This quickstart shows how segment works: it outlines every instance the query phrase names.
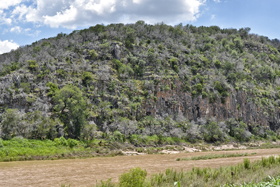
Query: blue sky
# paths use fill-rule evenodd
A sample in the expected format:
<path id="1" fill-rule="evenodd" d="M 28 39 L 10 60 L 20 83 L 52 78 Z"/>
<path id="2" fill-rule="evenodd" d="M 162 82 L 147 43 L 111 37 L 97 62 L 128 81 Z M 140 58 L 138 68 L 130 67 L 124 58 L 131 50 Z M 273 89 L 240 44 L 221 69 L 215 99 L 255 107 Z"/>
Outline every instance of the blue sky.
<path id="1" fill-rule="evenodd" d="M 55 36 L 59 33 L 70 33 L 74 30 L 84 29 L 97 24 L 120 23 L 133 23 L 139 20 L 143 20 L 147 23 L 153 24 L 154 23 L 163 22 L 167 24 L 174 25 L 181 23 L 186 24 L 192 24 L 196 26 L 207 26 L 216 25 L 222 28 L 234 28 L 251 27 L 251 33 L 267 36 L 271 39 L 277 38 L 280 39 L 280 22 L 278 21 L 279 15 L 280 0 L 0 0 L 0 54 L 16 48 L 19 46 L 30 44 L 41 39 Z"/>

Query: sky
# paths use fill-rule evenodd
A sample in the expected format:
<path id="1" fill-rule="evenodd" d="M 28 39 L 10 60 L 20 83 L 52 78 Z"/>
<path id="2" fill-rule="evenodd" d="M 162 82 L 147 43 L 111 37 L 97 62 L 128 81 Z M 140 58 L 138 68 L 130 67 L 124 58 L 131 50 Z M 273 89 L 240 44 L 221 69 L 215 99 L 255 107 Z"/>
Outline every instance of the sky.
<path id="1" fill-rule="evenodd" d="M 280 4 L 280 0 L 0 0 L 0 54 L 8 52 L 21 46 L 27 45 L 44 38 L 54 37 L 59 33 L 70 33 L 74 30 L 84 29 L 97 24 L 124 23 L 134 23 L 139 20 L 142 20 L 149 24 L 153 24 L 163 22 L 169 25 L 175 25 L 182 23 L 183 25 L 190 24 L 197 26 L 210 26 L 215 25 L 221 28 L 236 28 L 251 27 L 250 33 L 266 36 L 272 39 L 276 38 L 280 39 L 280 23 L 278 20 L 280 16 L 279 10 Z"/>

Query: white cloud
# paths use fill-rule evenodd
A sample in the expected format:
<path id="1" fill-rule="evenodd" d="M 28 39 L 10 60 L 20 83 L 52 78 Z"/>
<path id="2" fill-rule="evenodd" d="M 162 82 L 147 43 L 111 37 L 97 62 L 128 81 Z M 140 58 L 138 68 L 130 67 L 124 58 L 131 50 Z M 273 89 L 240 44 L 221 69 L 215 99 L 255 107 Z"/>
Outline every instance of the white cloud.
<path id="1" fill-rule="evenodd" d="M 7 18 L 6 16 L 6 12 L 5 14 L 3 10 L 0 10 L 0 25 L 3 24 L 11 25 L 10 24 L 12 23 L 12 19 L 11 18 Z"/>
<path id="2" fill-rule="evenodd" d="M 216 16 L 215 15 L 211 15 L 211 20 L 215 19 Z"/>
<path id="3" fill-rule="evenodd" d="M 0 54 L 9 52 L 13 49 L 17 49 L 19 46 L 19 45 L 15 43 L 11 40 L 11 41 L 6 40 L 2 41 L 0 39 Z"/>
<path id="4" fill-rule="evenodd" d="M 214 2 L 218 3 L 222 2 L 219 0 L 214 0 Z"/>
<path id="5" fill-rule="evenodd" d="M 18 20 L 22 20 L 23 16 L 27 14 L 28 12 L 32 10 L 32 8 L 30 7 L 25 6 L 27 5 L 22 4 L 18 6 L 12 11 L 11 15 L 12 13 L 12 17 L 18 16 L 17 20 L 18 18 Z"/>
<path id="6" fill-rule="evenodd" d="M 22 29 L 20 28 L 22 27 L 16 26 L 14 28 L 13 26 L 10 30 L 10 32 L 20 33 Z"/>
<path id="7" fill-rule="evenodd" d="M 181 22 L 195 21 L 200 15 L 200 8 L 207 0 L 164 0 L 166 1 L 158 0 L 36 0 L 33 4 L 29 6 L 21 4 L 19 5 L 13 10 L 12 15 L 15 19 L 23 19 L 27 22 L 31 22 L 39 24 L 44 24 L 54 28 L 61 27 L 69 28 L 73 29 L 79 26 L 86 26 L 100 23 L 135 22 L 139 20 L 143 20 L 149 23 L 153 23 L 164 22 L 168 24 L 175 24 Z"/>
<path id="8" fill-rule="evenodd" d="M 23 1 L 21 0 L 0 0 L 0 9 L 8 9 L 10 6 L 14 6 L 19 4 Z"/>
<path id="9" fill-rule="evenodd" d="M 3 33 L 4 34 L 10 32 L 12 33 L 21 34 L 34 37 L 37 37 L 41 31 L 39 30 L 34 30 L 30 28 L 22 28 L 19 26 L 15 26 L 10 29 L 11 30 L 5 29 Z"/>

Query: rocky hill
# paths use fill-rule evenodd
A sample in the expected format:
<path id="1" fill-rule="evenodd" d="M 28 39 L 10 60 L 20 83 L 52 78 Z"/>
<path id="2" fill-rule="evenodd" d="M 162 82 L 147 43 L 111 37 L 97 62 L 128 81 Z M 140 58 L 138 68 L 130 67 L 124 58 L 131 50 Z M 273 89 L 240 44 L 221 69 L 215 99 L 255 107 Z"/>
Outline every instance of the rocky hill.
<path id="1" fill-rule="evenodd" d="M 115 137 L 131 139 L 155 135 L 159 137 L 170 137 L 182 139 L 189 141 L 204 140 L 210 142 L 233 140 L 245 141 L 253 138 L 270 136 L 276 138 L 280 124 L 279 106 L 280 102 L 280 43 L 278 39 L 270 40 L 266 37 L 249 33 L 251 28 L 231 29 L 221 29 L 217 26 L 201 27 L 177 25 L 173 27 L 164 24 L 148 25 L 141 20 L 133 24 L 112 24 L 107 26 L 97 25 L 84 30 L 74 31 L 68 35 L 61 33 L 55 37 L 38 41 L 5 54 L 0 55 L 0 86 L 1 138 L 7 139 L 17 136 L 39 139 L 52 138 L 59 136 L 83 139 Z"/>

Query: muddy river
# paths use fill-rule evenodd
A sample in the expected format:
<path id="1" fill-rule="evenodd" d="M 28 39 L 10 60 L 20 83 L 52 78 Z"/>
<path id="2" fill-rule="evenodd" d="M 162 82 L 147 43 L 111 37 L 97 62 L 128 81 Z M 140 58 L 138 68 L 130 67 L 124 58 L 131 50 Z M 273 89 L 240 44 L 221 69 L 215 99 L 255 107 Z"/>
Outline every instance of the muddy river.
<path id="1" fill-rule="evenodd" d="M 78 186 L 88 186 L 96 183 L 96 181 L 105 180 L 112 178 L 113 181 L 117 181 L 119 175 L 130 170 L 131 168 L 140 167 L 147 170 L 148 175 L 159 172 L 162 172 L 169 168 L 188 170 L 194 167 L 218 167 L 226 165 L 236 164 L 243 161 L 244 157 L 226 158 L 206 160 L 190 161 L 176 161 L 176 158 L 180 158 L 204 155 L 207 154 L 242 153 L 247 153 L 250 155 L 245 157 L 254 160 L 261 159 L 262 156 L 280 155 L 280 149 L 257 149 L 253 150 L 222 151 L 210 152 L 183 153 L 175 154 L 127 156 L 93 158 L 83 159 L 74 159 L 47 161 L 31 161 L 0 163 L 0 187 L 13 187 L 17 186 L 24 187 L 30 186 L 43 187 L 55 186 L 60 187 L 61 184 L 71 184 L 71 187 Z M 251 153 L 257 153 L 252 156 Z"/>

